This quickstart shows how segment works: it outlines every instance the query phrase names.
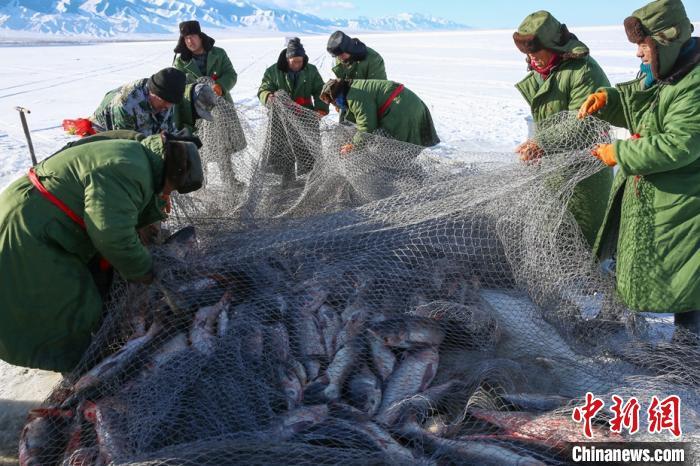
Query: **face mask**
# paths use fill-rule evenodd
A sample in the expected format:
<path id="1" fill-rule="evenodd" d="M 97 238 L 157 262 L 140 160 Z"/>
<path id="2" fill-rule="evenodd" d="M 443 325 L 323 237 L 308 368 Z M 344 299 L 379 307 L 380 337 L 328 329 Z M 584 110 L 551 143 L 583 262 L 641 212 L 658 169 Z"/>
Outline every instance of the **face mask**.
<path id="1" fill-rule="evenodd" d="M 342 95 L 337 96 L 335 100 L 335 105 L 342 110 L 343 110 L 347 109 L 347 104 L 346 100 L 345 95 L 341 94 Z"/>
<path id="2" fill-rule="evenodd" d="M 641 73 L 645 74 L 644 87 L 647 88 L 651 87 L 654 83 L 655 79 L 652 72 L 651 65 L 652 64 L 647 64 L 643 63 L 640 65 L 640 69 Z"/>

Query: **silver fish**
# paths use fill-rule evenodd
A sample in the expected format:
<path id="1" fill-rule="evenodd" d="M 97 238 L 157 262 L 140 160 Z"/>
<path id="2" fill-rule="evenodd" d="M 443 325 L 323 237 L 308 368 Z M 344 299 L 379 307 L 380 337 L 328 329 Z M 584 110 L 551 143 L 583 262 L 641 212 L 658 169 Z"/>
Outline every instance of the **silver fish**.
<path id="1" fill-rule="evenodd" d="M 280 365 L 277 368 L 278 379 L 279 381 L 287 401 L 287 409 L 291 410 L 300 404 L 302 399 L 303 393 L 302 385 L 293 368 Z"/>
<path id="2" fill-rule="evenodd" d="M 323 422 L 328 416 L 328 404 L 319 404 L 321 405 L 304 406 L 294 409 L 285 413 L 281 416 L 277 425 L 273 433 L 273 437 L 279 441 L 284 441 L 288 440 L 298 433 L 316 424 Z"/>
<path id="3" fill-rule="evenodd" d="M 275 359 L 283 362 L 288 360 L 290 356 L 290 346 L 289 335 L 286 326 L 280 322 L 275 323 L 264 327 L 265 339 L 268 345 L 267 348 L 267 354 L 269 354 Z"/>
<path id="4" fill-rule="evenodd" d="M 305 358 L 322 358 L 326 356 L 325 346 L 320 332 L 318 326 L 317 320 L 315 314 L 304 312 L 299 312 L 294 319 L 294 325 L 296 332 L 296 338 L 301 356 Z"/>
<path id="5" fill-rule="evenodd" d="M 513 465 L 518 466 L 546 466 L 543 462 L 532 457 L 520 454 L 492 443 L 473 441 L 461 441 L 442 438 L 427 432 L 414 422 L 409 422 L 396 431 L 403 437 L 412 439 L 420 444 L 425 448 L 433 451 L 437 459 L 446 457 L 458 464 L 477 464 L 487 466 Z"/>
<path id="6" fill-rule="evenodd" d="M 221 299 L 214 305 L 202 307 L 195 314 L 189 336 L 192 347 L 199 352 L 203 354 L 208 355 L 212 353 L 216 344 L 216 325 L 218 321 L 220 313 L 226 309 L 230 301 L 230 294 L 225 292 Z"/>
<path id="7" fill-rule="evenodd" d="M 217 325 L 217 334 L 220 338 L 225 336 L 228 331 L 229 327 L 230 319 L 227 309 L 222 309 L 219 315 Z"/>
<path id="8" fill-rule="evenodd" d="M 250 321 L 242 324 L 241 333 L 241 338 L 242 350 L 249 361 L 261 362 L 265 355 L 264 350 L 264 340 L 263 329 L 261 325 L 254 321 Z"/>
<path id="9" fill-rule="evenodd" d="M 298 300 L 301 312 L 310 313 L 315 312 L 326 300 L 330 294 L 327 288 L 320 283 L 314 277 L 301 283 L 296 289 L 297 291 L 301 291 Z"/>
<path id="10" fill-rule="evenodd" d="M 359 352 L 357 346 L 351 343 L 338 350 L 328 367 L 326 373 L 329 381 L 328 385 L 324 390 L 324 394 L 328 400 L 337 400 L 340 396 L 341 390 L 345 381 L 352 369 Z"/>
<path id="11" fill-rule="evenodd" d="M 316 380 L 319 376 L 321 368 L 321 364 L 319 360 L 311 358 L 312 359 L 303 359 L 302 363 L 306 372 L 307 380 L 310 381 Z"/>
<path id="12" fill-rule="evenodd" d="M 307 375 L 306 370 L 303 364 L 295 359 L 291 358 L 287 361 L 289 365 L 292 369 L 301 383 L 302 387 L 307 385 L 310 381 Z"/>
<path id="13" fill-rule="evenodd" d="M 376 338 L 369 338 L 369 344 L 373 365 L 379 376 L 382 382 L 386 381 L 394 371 L 396 364 L 396 357 L 392 351 L 380 340 Z"/>
<path id="14" fill-rule="evenodd" d="M 365 366 L 359 372 L 350 377 L 348 385 L 349 399 L 352 405 L 358 408 L 362 411 L 366 413 L 371 417 L 376 413 L 380 405 L 382 397 L 381 384 L 377 377 Z"/>
<path id="15" fill-rule="evenodd" d="M 406 315 L 401 317 L 390 319 L 370 325 L 368 331 L 371 335 L 380 340 L 387 346 L 407 349 L 415 346 L 426 345 L 439 346 L 442 342 L 444 338 L 444 333 L 440 326 L 440 324 L 432 319 Z"/>
<path id="16" fill-rule="evenodd" d="M 437 371 L 439 360 L 438 350 L 432 346 L 416 352 L 407 354 L 387 383 L 382 402 L 376 419 L 383 424 L 390 425 L 397 419 L 401 412 L 400 405 L 403 401 L 425 390 L 431 383 Z"/>
<path id="17" fill-rule="evenodd" d="M 606 392 L 620 385 L 625 373 L 634 373 L 632 368 L 625 369 L 624 364 L 614 368 L 612 366 L 604 367 L 602 362 L 576 353 L 562 337 L 556 328 L 542 318 L 537 307 L 525 293 L 488 289 L 481 289 L 480 294 L 484 299 L 483 306 L 489 306 L 489 312 L 496 316 L 503 330 L 504 335 L 497 347 L 498 352 L 507 357 L 516 359 L 551 361 L 550 376 L 554 379 L 553 386 L 561 394 L 572 398 L 585 395 L 586 391 L 599 392 Z M 600 374 L 616 374 L 616 379 L 601 379 Z"/>
<path id="18" fill-rule="evenodd" d="M 180 332 L 175 335 L 166 343 L 156 351 L 152 358 L 155 367 L 159 367 L 164 364 L 181 351 L 189 349 L 188 338 L 184 332 Z"/>
<path id="19" fill-rule="evenodd" d="M 196 232 L 194 226 L 188 226 L 181 229 L 170 236 L 163 242 L 163 249 L 168 256 L 178 259 L 185 259 L 196 247 L 197 243 Z"/>
<path id="20" fill-rule="evenodd" d="M 78 402 L 82 395 L 91 390 L 95 389 L 102 384 L 123 373 L 145 350 L 149 348 L 164 327 L 156 320 L 151 326 L 146 334 L 128 341 L 116 352 L 106 358 L 81 377 L 74 385 L 72 389 L 72 394 L 63 402 L 62 407 L 66 407 L 71 406 Z"/>
<path id="21" fill-rule="evenodd" d="M 318 323 L 323 340 L 327 356 L 332 357 L 338 349 L 337 340 L 338 335 L 342 326 L 340 317 L 336 311 L 328 305 L 324 304 L 319 307 L 317 312 L 318 316 Z"/>
<path id="22" fill-rule="evenodd" d="M 96 403 L 88 402 L 85 407 L 83 412 L 86 419 L 94 425 L 100 460 L 105 464 L 109 464 L 122 458 L 130 453 L 125 436 L 114 425 L 126 417 L 126 407 L 114 398 L 103 398 Z"/>
<path id="23" fill-rule="evenodd" d="M 521 410 L 530 411 L 552 411 L 567 405 L 571 400 L 568 398 L 556 395 L 546 395 L 530 393 L 507 393 L 499 395 L 503 400 Z"/>

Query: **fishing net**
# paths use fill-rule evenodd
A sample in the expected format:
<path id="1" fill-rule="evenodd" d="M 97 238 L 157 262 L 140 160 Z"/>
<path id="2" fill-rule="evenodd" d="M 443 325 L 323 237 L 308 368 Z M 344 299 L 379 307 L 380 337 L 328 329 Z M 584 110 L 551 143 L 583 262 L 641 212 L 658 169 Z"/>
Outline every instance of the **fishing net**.
<path id="1" fill-rule="evenodd" d="M 41 410 L 33 411 L 23 434 L 24 453 L 42 458 L 42 464 L 204 465 L 208 464 L 566 464 L 574 442 L 585 441 L 582 425 L 571 419 L 589 391 L 604 400 L 606 408 L 593 418 L 591 440 L 617 442 L 666 438 L 666 433 L 651 435 L 643 407 L 638 434 L 610 432 L 612 396 L 636 397 L 645 408 L 652 397 L 680 396 L 684 440 L 695 446 L 700 424 L 698 349 L 667 323 L 629 311 L 615 298 L 613 278 L 591 257 L 590 249 L 567 206 L 577 185 L 605 168 L 590 153 L 590 147 L 610 140 L 606 123 L 563 112 L 540 126 L 536 139 L 545 156 L 528 164 L 512 162 L 513 154 L 462 153 L 458 162 L 377 133 L 356 138 L 353 127 L 324 120 L 278 93 L 267 109 L 218 104 L 214 121 L 199 123 L 208 181 L 200 191 L 173 199 L 173 214 L 162 231 L 163 243 L 153 248 L 158 279 L 153 286 L 114 283 L 104 322 L 79 367 L 56 388 Z M 339 148 L 354 139 L 356 150 L 342 155 Z"/>

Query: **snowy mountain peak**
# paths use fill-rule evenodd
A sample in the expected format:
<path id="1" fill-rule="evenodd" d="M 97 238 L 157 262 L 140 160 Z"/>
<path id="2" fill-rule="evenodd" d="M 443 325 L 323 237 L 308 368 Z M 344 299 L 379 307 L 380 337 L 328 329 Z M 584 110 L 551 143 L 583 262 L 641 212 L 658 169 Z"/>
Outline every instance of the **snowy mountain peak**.
<path id="1" fill-rule="evenodd" d="M 295 11 L 268 7 L 245 1 L 209 0 L 194 0 L 188 1 L 170 0 L 0 0 L 0 29 L 7 35 L 13 31 L 54 36 L 83 36 L 105 38 L 117 38 L 137 34 L 176 34 L 179 21 L 198 19 L 204 28 L 239 29 L 301 33 L 325 33 L 337 29 L 398 31 L 463 29 L 467 26 L 444 19 L 417 14 L 405 13 L 383 18 L 327 19 Z"/>

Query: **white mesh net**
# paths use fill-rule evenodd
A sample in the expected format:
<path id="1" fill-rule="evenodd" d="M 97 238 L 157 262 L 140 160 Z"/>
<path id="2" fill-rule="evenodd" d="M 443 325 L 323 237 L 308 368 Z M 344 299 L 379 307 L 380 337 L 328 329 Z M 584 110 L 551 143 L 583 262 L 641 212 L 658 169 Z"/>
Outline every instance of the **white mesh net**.
<path id="1" fill-rule="evenodd" d="M 567 207 L 575 185 L 605 168 L 588 153 L 595 144 L 609 140 L 607 124 L 591 118 L 581 121 L 564 112 L 547 122 L 536 136 L 546 155 L 531 165 L 510 162 L 512 154 L 461 154 L 462 163 L 442 159 L 428 151 L 374 133 L 354 152 L 341 156 L 338 149 L 353 137 L 353 128 L 323 120 L 277 93 L 271 108 L 235 110 L 232 104 L 218 104 L 213 122 L 200 125 L 207 185 L 194 194 L 176 197 L 168 229 L 179 232 L 154 249 L 158 278 L 156 287 L 115 283 L 101 329 L 81 364 L 29 419 L 20 445 L 43 464 L 296 464 L 565 464 L 573 442 L 584 440 L 581 427 L 570 415 L 588 391 L 611 403 L 611 394 L 643 400 L 675 394 L 682 398 L 683 439 L 692 443 L 699 433 L 699 347 L 670 340 L 667 329 L 627 310 L 615 297 L 613 279 L 601 271 Z M 599 414 L 593 424 L 593 441 L 645 440 L 646 422 L 634 436 L 609 432 L 608 417 Z"/>

